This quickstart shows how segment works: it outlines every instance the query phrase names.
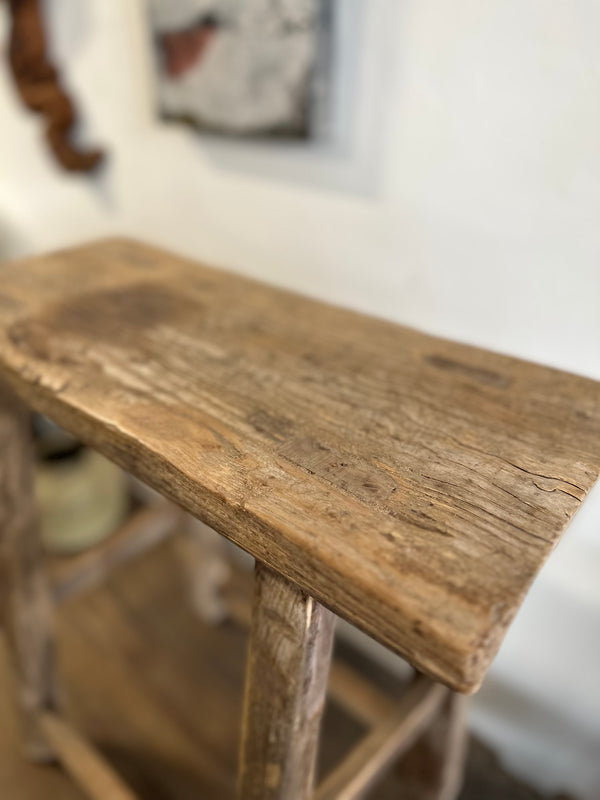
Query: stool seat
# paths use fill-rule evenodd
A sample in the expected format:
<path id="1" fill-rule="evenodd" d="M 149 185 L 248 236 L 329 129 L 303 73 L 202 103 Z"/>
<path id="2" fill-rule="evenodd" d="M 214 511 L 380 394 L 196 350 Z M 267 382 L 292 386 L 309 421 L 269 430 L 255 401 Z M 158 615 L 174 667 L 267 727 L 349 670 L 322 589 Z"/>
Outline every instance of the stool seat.
<path id="1" fill-rule="evenodd" d="M 132 241 L 110 240 L 0 267 L 0 375 L 36 410 L 49 416 L 285 577 L 432 677 L 463 693 L 476 690 L 531 582 L 600 472 L 600 384 L 591 380 L 431 336 L 196 263 Z"/>

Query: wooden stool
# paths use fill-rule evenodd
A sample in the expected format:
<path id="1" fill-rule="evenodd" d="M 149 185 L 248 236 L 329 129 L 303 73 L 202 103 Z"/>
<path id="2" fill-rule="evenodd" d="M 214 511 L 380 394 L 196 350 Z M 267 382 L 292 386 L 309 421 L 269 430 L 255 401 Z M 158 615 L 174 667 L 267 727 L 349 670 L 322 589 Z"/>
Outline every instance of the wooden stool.
<path id="1" fill-rule="evenodd" d="M 458 789 L 463 707 L 458 694 L 475 692 L 532 580 L 600 472 L 600 388 L 594 381 L 433 337 L 196 264 L 137 243 L 115 240 L 2 266 L 0 289 L 0 374 L 4 382 L 0 412 L 0 513 L 3 616 L 18 674 L 30 752 L 37 758 L 56 755 L 94 798 L 121 800 L 133 795 L 58 713 L 47 580 L 41 566 L 29 439 L 29 408 L 44 414 L 253 555 L 257 559 L 238 790 L 241 800 L 358 798 L 436 718 L 439 755 L 435 797 L 450 799 Z M 341 765 L 313 792 L 315 758 L 336 613 L 409 661 L 419 672 L 399 706 L 387 712 Z M 158 534 L 174 522 L 162 506 Z"/>

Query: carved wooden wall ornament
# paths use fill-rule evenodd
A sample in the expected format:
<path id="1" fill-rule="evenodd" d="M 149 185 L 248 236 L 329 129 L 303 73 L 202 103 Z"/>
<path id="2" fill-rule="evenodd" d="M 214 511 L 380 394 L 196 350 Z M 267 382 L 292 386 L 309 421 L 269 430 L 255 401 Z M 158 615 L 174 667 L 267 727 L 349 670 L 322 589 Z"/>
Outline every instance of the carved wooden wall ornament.
<path id="1" fill-rule="evenodd" d="M 84 149 L 74 144 L 71 137 L 77 120 L 77 114 L 73 103 L 61 85 L 60 73 L 51 62 L 48 55 L 40 0 L 7 0 L 11 18 L 11 24 L 8 54 L 9 63 L 19 95 L 26 106 L 44 117 L 46 124 L 46 139 L 56 159 L 67 171 L 92 171 L 103 159 L 103 152 L 97 149 Z"/>

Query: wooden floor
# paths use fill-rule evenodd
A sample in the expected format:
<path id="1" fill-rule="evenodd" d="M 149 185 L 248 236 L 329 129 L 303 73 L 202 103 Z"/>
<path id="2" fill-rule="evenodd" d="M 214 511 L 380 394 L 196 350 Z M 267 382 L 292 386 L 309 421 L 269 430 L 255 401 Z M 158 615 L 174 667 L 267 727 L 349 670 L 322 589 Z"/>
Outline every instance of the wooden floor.
<path id="1" fill-rule="evenodd" d="M 100 748 L 144 800 L 224 800 L 233 797 L 245 655 L 246 633 L 231 623 L 214 629 L 200 622 L 190 606 L 179 560 L 177 540 L 165 543 L 135 563 L 126 566 L 102 588 L 70 601 L 61 608 L 58 623 L 61 674 L 68 714 Z M 0 652 L 0 800 L 83 800 L 83 795 L 58 768 L 31 766 L 20 755 L 18 721 L 12 700 L 6 653 L 3 641 Z M 462 800 L 533 800 L 536 794 L 504 774 L 491 754 L 474 742 Z M 321 771 L 330 768 L 362 733 L 361 726 L 330 703 L 325 718 Z M 372 793 L 372 798 L 414 800 L 412 779 L 418 768 L 413 757 L 403 773 L 398 768 Z"/>

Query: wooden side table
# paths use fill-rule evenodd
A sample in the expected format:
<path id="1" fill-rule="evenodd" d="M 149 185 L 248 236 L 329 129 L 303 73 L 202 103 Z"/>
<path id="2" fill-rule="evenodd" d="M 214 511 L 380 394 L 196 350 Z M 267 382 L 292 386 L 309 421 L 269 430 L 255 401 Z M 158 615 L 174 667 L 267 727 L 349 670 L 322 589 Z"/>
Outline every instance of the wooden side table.
<path id="1" fill-rule="evenodd" d="M 0 373 L 4 386 L 0 411 L 0 520 L 4 618 L 19 678 L 30 747 L 33 755 L 57 754 L 93 798 L 131 798 L 131 794 L 60 715 L 54 673 L 50 606 L 40 556 L 28 431 L 29 408 L 40 411 L 257 558 L 238 792 L 242 800 L 358 798 L 443 708 L 447 728 L 440 751 L 438 799 L 456 794 L 457 736 L 462 710 L 459 693 L 475 692 L 530 584 L 600 472 L 600 385 L 590 380 L 430 336 L 202 266 L 132 241 L 113 240 L 2 266 L 0 289 Z M 400 707 L 391 711 L 314 793 L 314 765 L 336 613 L 407 659 L 419 672 Z"/>

